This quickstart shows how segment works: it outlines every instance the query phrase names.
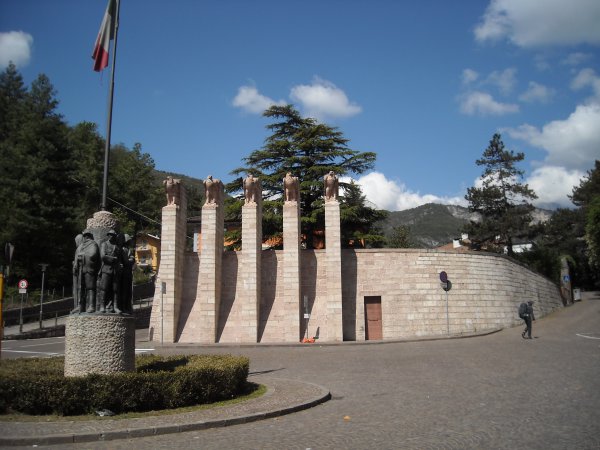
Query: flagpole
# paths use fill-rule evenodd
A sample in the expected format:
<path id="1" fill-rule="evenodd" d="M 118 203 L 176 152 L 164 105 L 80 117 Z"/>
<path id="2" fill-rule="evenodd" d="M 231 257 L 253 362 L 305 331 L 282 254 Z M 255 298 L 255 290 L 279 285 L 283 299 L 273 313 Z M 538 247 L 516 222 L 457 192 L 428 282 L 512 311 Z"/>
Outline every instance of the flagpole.
<path id="1" fill-rule="evenodd" d="M 119 23 L 120 0 L 116 0 L 115 29 L 114 33 L 113 54 L 109 92 L 108 105 L 107 130 L 106 137 L 104 160 L 104 169 L 102 194 L 101 211 L 107 211 L 106 203 L 108 186 L 109 158 L 111 139 L 112 113 L 113 107 L 114 85 L 115 66 L 117 53 L 117 43 Z"/>

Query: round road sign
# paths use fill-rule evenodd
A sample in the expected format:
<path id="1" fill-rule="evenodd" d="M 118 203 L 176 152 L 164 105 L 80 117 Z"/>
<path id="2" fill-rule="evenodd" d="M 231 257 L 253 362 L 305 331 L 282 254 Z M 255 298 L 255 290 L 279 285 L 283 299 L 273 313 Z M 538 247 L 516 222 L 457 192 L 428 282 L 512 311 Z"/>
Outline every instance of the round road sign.
<path id="1" fill-rule="evenodd" d="M 28 285 L 28 284 L 27 280 L 23 279 L 18 282 L 18 287 L 21 289 L 27 289 Z"/>

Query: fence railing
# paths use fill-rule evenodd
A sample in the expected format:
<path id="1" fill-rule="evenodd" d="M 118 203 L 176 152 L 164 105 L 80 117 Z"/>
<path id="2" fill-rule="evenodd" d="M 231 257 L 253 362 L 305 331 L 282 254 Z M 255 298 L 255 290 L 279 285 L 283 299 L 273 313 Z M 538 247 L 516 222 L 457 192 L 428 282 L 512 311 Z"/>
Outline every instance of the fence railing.
<path id="1" fill-rule="evenodd" d="M 39 304 L 28 305 L 24 300 L 21 308 L 20 300 L 14 303 L 12 308 L 3 307 L 3 316 L 4 326 L 11 326 L 43 321 L 54 318 L 56 322 L 61 317 L 68 315 L 76 306 L 72 297 L 68 297 L 57 300 L 51 301 L 44 301 L 41 308 Z M 154 283 L 145 283 L 133 286 L 133 305 L 134 309 L 144 307 L 151 306 L 154 293 Z"/>

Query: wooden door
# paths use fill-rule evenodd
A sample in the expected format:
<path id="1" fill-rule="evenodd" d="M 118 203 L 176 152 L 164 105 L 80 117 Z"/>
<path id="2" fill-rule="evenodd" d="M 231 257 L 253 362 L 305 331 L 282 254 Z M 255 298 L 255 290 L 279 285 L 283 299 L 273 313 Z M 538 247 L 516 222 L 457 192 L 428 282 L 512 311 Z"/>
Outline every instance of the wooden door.
<path id="1" fill-rule="evenodd" d="M 381 296 L 366 296 L 364 299 L 365 327 L 365 336 L 366 340 L 382 340 L 382 321 Z"/>

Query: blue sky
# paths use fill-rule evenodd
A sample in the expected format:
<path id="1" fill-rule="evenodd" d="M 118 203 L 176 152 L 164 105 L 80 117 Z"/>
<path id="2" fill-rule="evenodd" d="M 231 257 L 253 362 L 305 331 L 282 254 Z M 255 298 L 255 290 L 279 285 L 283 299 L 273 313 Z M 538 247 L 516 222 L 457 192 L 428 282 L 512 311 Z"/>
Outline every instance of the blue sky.
<path id="1" fill-rule="evenodd" d="M 525 153 L 525 181 L 538 193 L 538 207 L 572 206 L 567 196 L 600 156 L 600 2 L 596 0 L 482 0 L 440 1 L 345 0 L 265 1 L 122 0 L 118 44 L 112 142 L 131 146 L 138 141 L 153 158 L 158 169 L 203 178 L 210 174 L 228 182 L 231 170 L 242 165 L 242 158 L 261 146 L 268 135 L 261 112 L 272 103 L 293 103 L 301 112 L 341 129 L 353 149 L 378 153 L 375 170 L 356 177 L 369 200 L 384 209 L 401 210 L 429 202 L 464 204 L 465 189 L 475 184 L 483 169 L 475 164 L 495 132 L 501 132 L 506 148 Z M 93 121 L 105 135 L 109 71 L 93 72 L 91 54 L 108 0 L 0 0 L 0 70 L 13 60 L 28 84 L 40 73 L 47 74 L 57 90 L 60 114 L 70 123 Z"/>

